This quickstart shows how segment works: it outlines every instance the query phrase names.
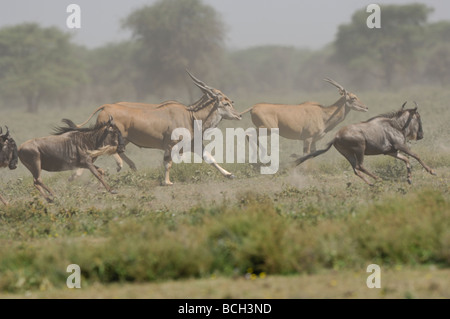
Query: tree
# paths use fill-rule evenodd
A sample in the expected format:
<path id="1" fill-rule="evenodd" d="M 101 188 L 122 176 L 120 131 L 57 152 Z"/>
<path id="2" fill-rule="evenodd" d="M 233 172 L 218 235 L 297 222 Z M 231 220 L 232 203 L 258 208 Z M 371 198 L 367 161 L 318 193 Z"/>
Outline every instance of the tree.
<path id="1" fill-rule="evenodd" d="M 366 22 L 369 14 L 365 10 L 360 10 L 354 13 L 351 24 L 340 25 L 334 45 L 336 49 L 335 57 L 337 61 L 345 64 L 358 74 L 358 77 L 370 75 L 381 78 L 387 87 L 391 86 L 395 74 L 400 73 L 409 73 L 416 64 L 417 53 L 421 43 L 424 39 L 424 26 L 432 9 L 422 4 L 410 4 L 406 5 L 387 5 L 381 7 L 381 29 L 371 29 L 367 27 Z"/>
<path id="2" fill-rule="evenodd" d="M 135 85 L 140 83 L 135 83 L 137 70 L 133 64 L 133 55 L 135 52 L 135 44 L 128 41 L 118 43 L 111 43 L 99 48 L 93 49 L 88 52 L 86 60 L 88 67 L 88 73 L 90 81 L 89 90 L 94 100 L 103 103 L 106 101 L 116 102 L 120 100 L 135 99 L 136 95 Z"/>
<path id="3" fill-rule="evenodd" d="M 205 5 L 199 0 L 162 0 L 153 5 L 142 8 L 130 14 L 123 22 L 123 26 L 132 30 L 134 36 L 140 46 L 136 52 L 133 60 L 140 71 L 140 79 L 136 82 L 141 85 L 136 88 L 141 98 L 150 93 L 157 94 L 163 91 L 168 87 L 179 87 L 188 83 L 184 70 L 188 68 L 195 74 L 201 77 L 216 67 L 224 52 L 224 24 L 211 6 Z M 189 83 L 188 89 L 193 86 Z"/>
<path id="4" fill-rule="evenodd" d="M 0 94 L 7 96 L 19 96 L 25 99 L 28 112 L 37 112 L 39 104 L 43 99 L 60 96 L 85 79 L 83 67 L 73 56 L 74 45 L 70 43 L 70 35 L 64 33 L 55 27 L 43 28 L 33 22 L 0 29 Z"/>

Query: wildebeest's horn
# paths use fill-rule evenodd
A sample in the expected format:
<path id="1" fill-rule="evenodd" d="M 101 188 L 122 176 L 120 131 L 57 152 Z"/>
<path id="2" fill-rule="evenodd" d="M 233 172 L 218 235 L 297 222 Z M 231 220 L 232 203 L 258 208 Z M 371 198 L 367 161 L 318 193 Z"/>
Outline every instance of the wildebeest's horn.
<path id="1" fill-rule="evenodd" d="M 407 101 L 405 101 L 402 106 L 401 109 L 403 110 L 405 106 L 407 103 Z"/>
<path id="2" fill-rule="evenodd" d="M 343 91 L 344 91 L 346 90 L 342 87 L 343 86 L 339 84 L 335 81 L 329 78 L 326 78 L 323 80 L 333 85 L 339 89 Z"/>
<path id="3" fill-rule="evenodd" d="M 109 115 L 108 125 L 109 124 L 110 125 L 114 124 L 112 115 Z"/>
<path id="4" fill-rule="evenodd" d="M 201 89 L 209 93 L 210 94 L 215 95 L 210 87 L 208 86 L 202 81 L 198 79 L 194 76 L 186 69 L 186 71 L 188 74 L 192 79 L 197 86 Z"/>

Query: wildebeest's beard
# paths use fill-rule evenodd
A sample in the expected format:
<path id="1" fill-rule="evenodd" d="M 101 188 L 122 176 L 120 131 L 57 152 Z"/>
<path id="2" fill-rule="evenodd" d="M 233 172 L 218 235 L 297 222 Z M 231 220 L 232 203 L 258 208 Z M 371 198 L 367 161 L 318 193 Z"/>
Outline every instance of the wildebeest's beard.
<path id="1" fill-rule="evenodd" d="M 417 121 L 419 126 L 417 136 L 417 138 L 415 139 L 419 140 L 423 139 L 423 132 L 421 119 L 418 113 L 417 114 Z"/>
<path id="2" fill-rule="evenodd" d="M 17 146 L 15 142 L 11 137 L 1 136 L 0 139 L 1 150 L 0 151 L 0 165 L 3 167 L 7 166 L 12 170 L 17 168 L 18 158 Z"/>
<path id="3" fill-rule="evenodd" d="M 97 149 L 101 149 L 105 147 L 116 147 L 115 152 L 119 153 L 123 153 L 125 150 L 125 145 L 124 140 L 120 131 L 117 127 L 118 126 L 107 124 L 102 132 L 97 139 L 95 148 Z"/>
<path id="4" fill-rule="evenodd" d="M 122 135 L 119 129 L 118 131 L 117 129 L 118 133 L 118 144 L 119 142 L 117 149 L 117 153 L 123 153 L 125 150 L 125 143 Z"/>
<path id="5" fill-rule="evenodd" d="M 9 163 L 8 168 L 12 170 L 17 168 L 18 158 L 18 153 L 17 146 L 15 142 L 12 138 L 10 138 L 8 143 L 10 148 L 12 148 L 12 154 L 11 159 Z"/>

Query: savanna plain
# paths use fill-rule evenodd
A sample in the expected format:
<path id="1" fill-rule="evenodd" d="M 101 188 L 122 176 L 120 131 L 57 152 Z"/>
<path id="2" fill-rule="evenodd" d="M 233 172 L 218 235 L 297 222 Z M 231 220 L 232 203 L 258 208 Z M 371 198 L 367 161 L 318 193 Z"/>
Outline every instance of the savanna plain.
<path id="1" fill-rule="evenodd" d="M 411 108 L 417 100 L 423 124 L 424 140 L 411 142 L 411 147 L 438 175 L 431 176 L 412 158 L 412 185 L 406 183 L 406 168 L 403 162 L 384 156 L 365 157 L 366 167 L 383 179 L 371 187 L 355 176 L 349 163 L 334 149 L 295 168 L 290 167 L 292 153 L 302 154 L 302 142 L 280 138 L 280 168 L 275 175 L 261 175 L 257 164 L 223 164 L 224 168 L 234 173 L 235 179 L 226 179 L 208 164 L 173 164 L 171 176 L 174 186 L 160 186 L 163 179 L 162 151 L 144 149 L 128 144 L 126 153 L 136 162 L 138 169 L 135 173 L 126 166 L 118 173 L 111 157 L 101 158 L 95 163 L 106 171 L 106 181 L 119 192 L 110 195 L 89 171 L 71 183 L 67 181 L 73 172 L 43 173 L 43 180 L 58 195 L 54 203 L 46 203 L 34 187 L 31 175 L 20 162 L 16 170 L 3 169 L 0 190 L 11 205 L 0 207 L 0 298 L 450 298 L 450 133 L 449 90 L 439 87 L 413 87 L 399 90 L 354 92 L 369 108 L 368 113 L 350 112 L 344 122 L 318 142 L 319 150 L 332 139 L 336 130 L 344 125 L 362 121 L 379 114 L 398 110 L 405 100 Z M 3 110 L 1 126 L 7 124 L 18 145 L 33 137 L 47 136 L 66 117 L 77 123 L 83 122 L 98 105 L 66 106 L 62 109 L 42 108 L 38 114 L 26 113 L 20 106 Z M 225 91 L 241 111 L 258 102 L 297 103 L 311 99 L 330 106 L 338 97 L 334 89 L 310 93 L 300 92 L 297 96 L 239 97 Z M 66 267 L 75 263 L 81 267 L 81 289 L 68 289 Z M 366 267 L 374 263 L 381 267 L 381 288 L 368 289 Z M 253 126 L 247 113 L 241 121 L 222 121 L 219 128 Z"/>

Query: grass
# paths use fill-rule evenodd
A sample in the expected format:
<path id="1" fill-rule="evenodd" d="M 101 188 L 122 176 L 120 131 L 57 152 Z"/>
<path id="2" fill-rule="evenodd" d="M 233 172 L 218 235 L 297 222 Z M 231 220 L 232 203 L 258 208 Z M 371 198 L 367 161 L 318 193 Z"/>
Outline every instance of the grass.
<path id="1" fill-rule="evenodd" d="M 163 179 L 162 152 L 128 146 L 127 153 L 139 165 L 137 173 L 126 169 L 117 173 L 112 158 L 101 158 L 96 164 L 107 170 L 106 181 L 119 191 L 116 195 L 109 194 L 89 172 L 72 183 L 67 182 L 71 172 L 52 173 L 44 172 L 42 180 L 58 194 L 55 203 L 47 204 L 32 185 L 31 175 L 21 164 L 16 171 L 2 170 L 3 182 L 0 192 L 10 201 L 10 207 L 0 206 L 0 292 L 11 296 L 64 290 L 67 277 L 66 266 L 75 263 L 81 266 L 83 287 L 113 287 L 127 291 L 137 287 L 196 280 L 200 283 L 219 277 L 214 296 L 225 297 L 263 296 L 256 292 L 260 287 L 245 295 L 227 290 L 228 282 L 245 278 L 271 277 L 270 285 L 276 286 L 287 278 L 323 278 L 331 283 L 330 274 L 351 274 L 365 269 L 368 264 L 375 263 L 390 271 L 405 269 L 405 273 L 427 273 L 430 266 L 444 273 L 450 268 L 450 209 L 448 129 L 449 114 L 443 106 L 449 93 L 430 89 L 421 91 L 431 102 L 432 107 L 421 110 L 424 125 L 425 139 L 412 145 L 413 150 L 438 173 L 436 177 L 428 174 L 412 159 L 413 185 L 406 184 L 406 169 L 403 163 L 390 157 L 366 157 L 366 167 L 384 179 L 371 188 L 354 175 L 345 159 L 333 150 L 294 169 L 287 168 L 290 154 L 301 149 L 301 142 L 281 139 L 280 170 L 274 175 L 260 175 L 258 167 L 248 164 L 223 164 L 224 168 L 234 173 L 235 180 L 225 179 L 208 164 L 174 164 L 170 178 L 176 185 L 169 187 L 160 186 Z M 16 110 L 7 110 L 5 114 L 12 134 L 19 145 L 28 138 L 47 135 L 63 116 L 80 123 L 91 111 L 91 107 L 79 110 L 66 109 L 67 114 L 21 114 Z M 373 92 L 357 94 L 371 109 L 378 105 L 380 109 L 370 115 L 352 112 L 344 123 L 350 123 L 400 107 L 406 94 L 413 101 L 415 91 L 380 94 Z M 386 296 L 393 290 L 402 292 L 391 296 L 424 296 L 428 286 L 420 291 L 389 286 Z M 333 285 L 320 286 L 324 296 L 364 297 L 360 292 L 331 294 Z M 246 117 L 242 122 L 223 121 L 221 125 L 249 127 L 251 123 Z M 437 296 L 448 296 L 448 292 L 433 284 Z M 299 293 L 277 293 L 281 296 L 294 297 Z M 333 137 L 330 132 L 318 147 Z M 28 125 L 41 120 L 42 126 Z M 30 133 L 29 127 L 37 127 Z"/>
<path id="2" fill-rule="evenodd" d="M 356 206 L 353 214 L 337 213 L 312 204 L 294 214 L 279 207 L 267 196 L 249 193 L 241 197 L 236 204 L 225 202 L 217 206 L 199 206 L 180 213 L 147 211 L 138 206 L 128 209 L 88 209 L 64 208 L 50 209 L 37 200 L 22 206 L 13 206 L 3 210 L 0 216 L 2 223 L 2 244 L 0 250 L 0 290 L 12 292 L 39 288 L 43 285 L 60 286 L 66 279 L 65 267 L 73 263 L 80 265 L 84 281 L 91 283 L 142 282 L 217 276 L 242 276 L 251 268 L 256 275 L 263 273 L 273 275 L 279 274 L 314 273 L 324 269 L 357 269 L 369 262 L 391 267 L 398 264 L 412 266 L 432 264 L 447 268 L 450 264 L 450 222 L 450 202 L 439 192 L 430 190 L 411 194 L 401 199 L 393 197 L 386 201 Z"/>

